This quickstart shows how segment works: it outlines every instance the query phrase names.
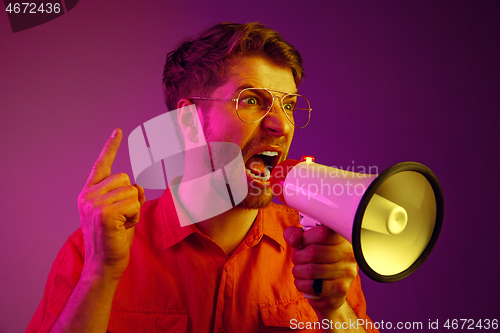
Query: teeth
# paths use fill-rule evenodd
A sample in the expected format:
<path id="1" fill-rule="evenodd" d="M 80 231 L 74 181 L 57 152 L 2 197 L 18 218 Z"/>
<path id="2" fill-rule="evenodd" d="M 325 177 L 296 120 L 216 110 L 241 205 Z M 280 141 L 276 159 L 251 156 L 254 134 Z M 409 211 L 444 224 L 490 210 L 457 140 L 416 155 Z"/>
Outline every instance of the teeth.
<path id="1" fill-rule="evenodd" d="M 246 172 L 253 178 L 263 182 L 265 182 L 269 181 L 271 173 L 267 167 L 264 170 L 264 176 L 257 175 L 253 173 L 250 169 L 246 168 Z"/>
<path id="2" fill-rule="evenodd" d="M 274 151 L 264 151 L 260 153 L 259 154 L 259 155 L 272 156 L 278 156 L 278 152 Z"/>

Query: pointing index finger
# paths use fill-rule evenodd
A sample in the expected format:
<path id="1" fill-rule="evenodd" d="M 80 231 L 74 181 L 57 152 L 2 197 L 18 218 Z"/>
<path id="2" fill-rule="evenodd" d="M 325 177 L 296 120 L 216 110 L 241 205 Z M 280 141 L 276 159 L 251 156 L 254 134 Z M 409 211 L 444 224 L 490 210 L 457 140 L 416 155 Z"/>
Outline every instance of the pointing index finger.
<path id="1" fill-rule="evenodd" d="M 111 175 L 111 168 L 115 158 L 116 154 L 121 142 L 122 136 L 122 132 L 120 128 L 116 128 L 108 139 L 99 156 L 95 163 L 87 180 L 86 185 L 95 185 L 97 184 Z"/>

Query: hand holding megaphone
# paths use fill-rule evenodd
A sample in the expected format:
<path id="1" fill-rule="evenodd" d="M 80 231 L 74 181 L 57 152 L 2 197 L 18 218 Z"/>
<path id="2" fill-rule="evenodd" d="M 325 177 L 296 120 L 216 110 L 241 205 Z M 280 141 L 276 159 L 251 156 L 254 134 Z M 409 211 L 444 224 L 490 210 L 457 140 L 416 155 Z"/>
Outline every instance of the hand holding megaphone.
<path id="1" fill-rule="evenodd" d="M 324 318 L 333 318 L 329 315 L 335 312 L 344 304 L 351 285 L 357 274 L 357 267 L 351 244 L 336 232 L 324 226 L 319 226 L 307 230 L 297 227 L 288 227 L 284 232 L 284 238 L 293 249 L 292 255 L 294 283 L 298 290 L 302 292 L 318 315 Z"/>
<path id="2" fill-rule="evenodd" d="M 350 172 L 314 163 L 314 158 L 304 157 L 300 160 L 285 160 L 273 169 L 271 176 L 271 184 L 273 192 L 282 202 L 300 212 L 301 223 L 307 229 L 321 224 L 338 233 L 352 244 L 355 257 L 360 268 L 371 279 L 381 282 L 392 282 L 400 280 L 408 276 L 418 269 L 430 254 L 437 240 L 442 226 L 444 211 L 444 201 L 442 189 L 434 173 L 424 165 L 414 162 L 405 162 L 397 164 L 377 175 Z"/>

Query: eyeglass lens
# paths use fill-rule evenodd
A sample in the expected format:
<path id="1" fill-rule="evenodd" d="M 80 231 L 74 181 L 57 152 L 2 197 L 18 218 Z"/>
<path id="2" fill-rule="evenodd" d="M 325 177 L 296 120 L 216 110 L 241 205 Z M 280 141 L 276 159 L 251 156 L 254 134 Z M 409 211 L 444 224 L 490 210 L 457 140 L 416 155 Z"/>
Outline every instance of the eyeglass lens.
<path id="1" fill-rule="evenodd" d="M 267 112 L 273 103 L 273 97 L 272 93 L 264 89 L 252 88 L 241 91 L 238 99 L 237 106 L 238 114 L 243 121 L 251 123 L 260 120 Z M 282 99 L 282 107 L 285 112 L 289 120 L 297 127 L 303 127 L 309 122 L 310 112 L 310 106 L 307 100 L 303 96 L 290 94 L 292 95 L 286 95 L 282 98 L 279 96 L 280 101 L 276 100 L 275 103 L 280 103 Z"/>

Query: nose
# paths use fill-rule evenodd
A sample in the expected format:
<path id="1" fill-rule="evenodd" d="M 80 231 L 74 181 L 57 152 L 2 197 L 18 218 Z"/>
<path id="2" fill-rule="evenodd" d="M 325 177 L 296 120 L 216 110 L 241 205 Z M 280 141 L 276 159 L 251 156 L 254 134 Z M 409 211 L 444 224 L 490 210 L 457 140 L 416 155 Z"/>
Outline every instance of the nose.
<path id="1" fill-rule="evenodd" d="M 292 130 L 293 130 L 293 126 L 290 122 L 281 106 L 281 100 L 279 96 L 273 96 L 272 108 L 264 118 L 263 121 L 263 125 L 272 135 L 279 136 L 283 136 L 287 134 Z"/>

